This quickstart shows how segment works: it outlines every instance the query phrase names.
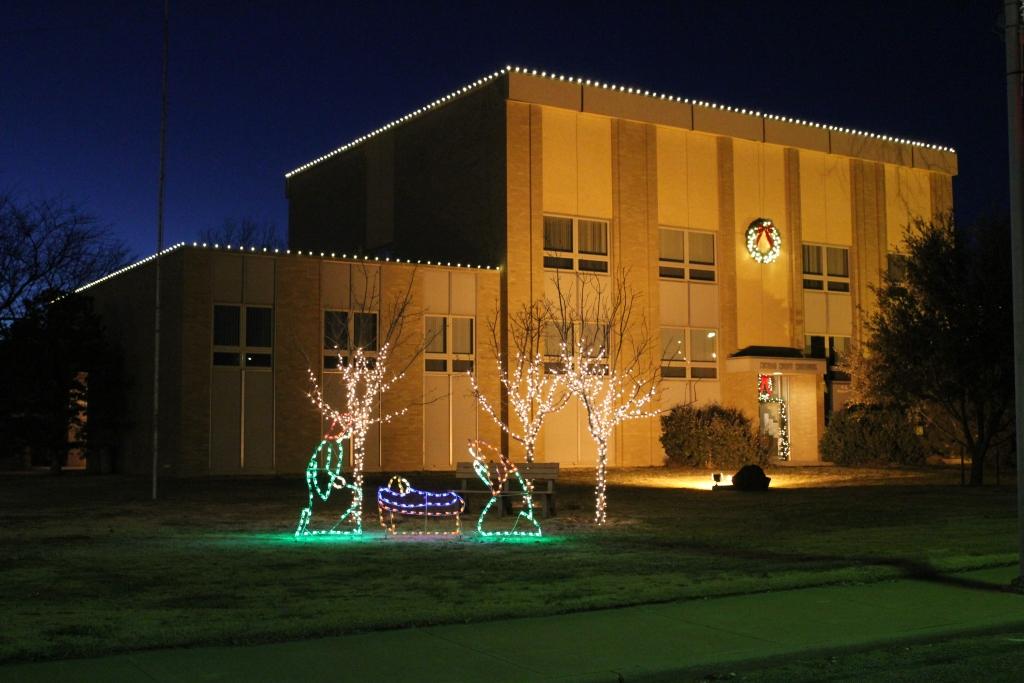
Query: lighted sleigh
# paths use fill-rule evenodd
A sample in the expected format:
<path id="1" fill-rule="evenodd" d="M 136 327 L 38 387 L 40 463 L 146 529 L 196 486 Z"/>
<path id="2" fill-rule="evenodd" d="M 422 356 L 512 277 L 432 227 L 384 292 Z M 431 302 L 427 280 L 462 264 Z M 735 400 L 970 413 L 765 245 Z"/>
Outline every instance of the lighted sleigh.
<path id="1" fill-rule="evenodd" d="M 465 500 L 454 491 L 433 492 L 416 489 L 404 478 L 396 476 L 391 478 L 387 486 L 379 487 L 377 494 L 377 499 L 380 522 L 386 533 L 393 535 L 428 535 L 441 536 L 461 534 L 461 515 L 465 509 Z M 446 526 L 449 528 L 436 528 L 439 526 Z M 408 522 L 422 522 L 412 524 Z"/>

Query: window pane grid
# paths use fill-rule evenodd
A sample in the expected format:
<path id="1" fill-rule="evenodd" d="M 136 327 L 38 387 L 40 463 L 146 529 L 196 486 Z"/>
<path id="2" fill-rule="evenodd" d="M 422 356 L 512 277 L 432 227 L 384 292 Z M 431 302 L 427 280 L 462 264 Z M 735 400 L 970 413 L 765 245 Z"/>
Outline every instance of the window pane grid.
<path id="1" fill-rule="evenodd" d="M 659 277 L 669 279 L 688 279 L 693 281 L 712 282 L 717 280 L 716 272 L 715 233 L 680 229 L 676 228 L 661 227 L 659 231 L 660 262 Z"/>
<path id="2" fill-rule="evenodd" d="M 544 248 L 548 251 L 560 251 L 573 252 L 573 231 L 571 218 L 550 216 L 544 216 Z"/>
<path id="3" fill-rule="evenodd" d="M 577 218 L 561 216 L 544 216 L 544 249 L 546 253 L 543 259 L 543 268 L 559 270 L 575 270 L 587 272 L 609 272 L 609 222 L 604 220 Z"/>
<path id="4" fill-rule="evenodd" d="M 661 327 L 661 377 L 668 379 L 684 379 L 688 377 L 695 379 L 717 379 L 717 330 L 704 328 Z"/>
<path id="5" fill-rule="evenodd" d="M 447 316 L 426 316 L 424 324 L 424 370 L 433 373 L 449 373 L 460 374 L 473 371 L 475 362 L 473 357 L 475 352 L 475 320 L 469 317 Z"/>
<path id="6" fill-rule="evenodd" d="M 803 244 L 802 248 L 803 266 L 803 289 L 846 293 L 850 291 L 849 252 L 848 247 L 838 247 Z"/>
<path id="7" fill-rule="evenodd" d="M 273 308 L 262 306 L 246 306 L 238 304 L 215 304 L 213 308 L 213 346 L 211 362 L 213 366 L 265 368 L 272 367 L 273 327 Z"/>
<path id="8" fill-rule="evenodd" d="M 324 310 L 323 315 L 323 369 L 328 370 L 339 370 L 348 363 L 351 352 L 356 348 L 361 348 L 366 356 L 372 359 L 378 350 L 378 313 L 337 310 Z"/>

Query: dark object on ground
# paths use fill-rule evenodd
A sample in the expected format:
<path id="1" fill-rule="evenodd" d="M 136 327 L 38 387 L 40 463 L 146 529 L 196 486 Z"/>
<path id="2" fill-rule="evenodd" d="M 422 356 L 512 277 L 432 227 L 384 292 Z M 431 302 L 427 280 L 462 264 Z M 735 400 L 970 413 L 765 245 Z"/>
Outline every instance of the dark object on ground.
<path id="1" fill-rule="evenodd" d="M 732 478 L 733 488 L 743 491 L 764 491 L 768 489 L 771 478 L 766 476 L 763 470 L 759 465 L 749 464 L 742 467 Z"/>

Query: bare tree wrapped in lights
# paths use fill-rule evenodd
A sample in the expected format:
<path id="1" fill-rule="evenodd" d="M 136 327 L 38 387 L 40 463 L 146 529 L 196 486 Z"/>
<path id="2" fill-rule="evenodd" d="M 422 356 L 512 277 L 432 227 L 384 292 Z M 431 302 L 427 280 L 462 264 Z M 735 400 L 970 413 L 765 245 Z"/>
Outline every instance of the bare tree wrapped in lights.
<path id="1" fill-rule="evenodd" d="M 595 498 L 595 523 L 601 525 L 607 521 L 606 473 L 609 443 L 616 427 L 626 421 L 654 417 L 660 412 L 649 407 L 657 396 L 659 372 L 654 360 L 655 347 L 642 310 L 642 297 L 628 284 L 628 271 L 620 270 L 612 277 L 578 274 L 558 274 L 554 277 L 557 300 L 554 305 L 562 321 L 557 329 L 560 337 L 560 378 L 566 388 L 581 401 L 586 411 L 588 429 L 597 447 Z M 565 278 L 570 278 L 571 286 L 567 288 Z"/>
<path id="2" fill-rule="evenodd" d="M 482 409 L 508 435 L 523 446 L 525 460 L 529 465 L 534 462 L 537 441 L 546 418 L 564 407 L 570 396 L 558 374 L 546 372 L 543 348 L 546 326 L 554 321 L 550 307 L 541 301 L 523 306 L 508 318 L 509 359 L 506 363 L 502 358 L 500 338 L 500 321 L 496 318 L 490 321 L 491 342 L 498 369 L 498 377 L 509 406 L 516 417 L 516 423 L 496 412 L 491 402 L 480 389 L 475 376 L 471 376 L 473 395 Z"/>
<path id="3" fill-rule="evenodd" d="M 409 350 L 408 328 L 406 324 L 412 313 L 412 294 L 415 275 L 413 271 L 406 286 L 380 307 L 380 316 L 375 317 L 381 300 L 379 270 L 370 271 L 364 265 L 361 275 L 365 283 L 361 300 L 356 301 L 358 312 L 373 316 L 373 330 L 355 330 L 351 353 L 347 351 L 348 319 L 341 334 L 345 335 L 345 343 L 337 343 L 337 378 L 343 390 L 344 412 L 332 407 L 325 398 L 314 371 L 309 369 L 310 390 L 308 396 L 327 421 L 351 424 L 352 479 L 358 500 L 358 514 L 362 514 L 363 487 L 367 437 L 375 424 L 385 424 L 407 412 L 407 406 L 384 412 L 383 397 L 403 379 L 408 368 L 423 349 L 422 345 L 415 346 L 398 369 L 394 368 L 393 355 L 397 349 Z"/>

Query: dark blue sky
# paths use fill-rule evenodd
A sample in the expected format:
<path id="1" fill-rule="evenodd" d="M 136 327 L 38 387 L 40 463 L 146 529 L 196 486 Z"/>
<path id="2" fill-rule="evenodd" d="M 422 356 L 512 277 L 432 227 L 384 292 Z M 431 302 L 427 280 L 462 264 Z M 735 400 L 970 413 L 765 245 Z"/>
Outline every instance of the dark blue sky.
<path id="1" fill-rule="evenodd" d="M 642 2 L 606 3 L 548 2 L 406 3 L 248 2 L 172 0 L 167 188 L 166 241 L 193 240 L 199 231 L 245 215 L 287 226 L 283 173 L 507 63 L 953 146 L 960 154 L 960 174 L 954 184 L 960 221 L 1007 207 L 1004 69 L 999 0 L 948 2 Z M 89 209 L 142 256 L 154 250 L 158 151 L 161 0 L 85 3 L 8 0 L 0 6 L 0 188 L 31 198 L 62 196 Z"/>

